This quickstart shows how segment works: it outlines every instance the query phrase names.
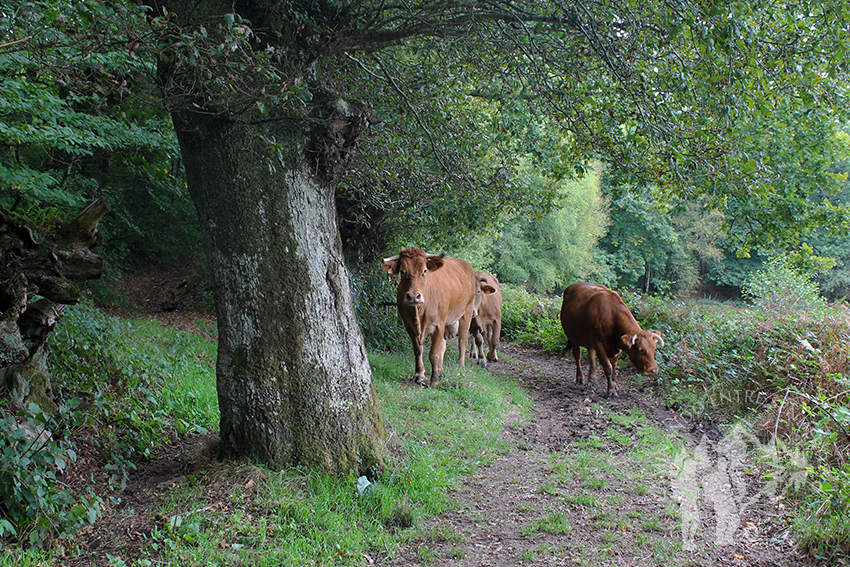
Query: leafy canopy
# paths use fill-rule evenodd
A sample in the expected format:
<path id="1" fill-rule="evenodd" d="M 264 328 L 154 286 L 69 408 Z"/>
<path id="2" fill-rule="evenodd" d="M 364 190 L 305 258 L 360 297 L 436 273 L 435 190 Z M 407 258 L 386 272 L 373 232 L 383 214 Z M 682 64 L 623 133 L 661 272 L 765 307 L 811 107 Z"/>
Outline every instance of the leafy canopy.
<path id="1" fill-rule="evenodd" d="M 144 9 L 133 3 L 118 2 L 37 0 L 24 2 L 0 2 L 0 79 L 4 88 L 0 102 L 0 205 L 39 225 L 76 212 L 86 202 L 105 195 L 113 210 L 101 223 L 109 247 L 148 252 L 152 255 L 166 246 L 183 248 L 197 237 L 183 227 L 195 214 L 182 183 L 178 147 L 171 122 L 152 85 L 157 58 L 143 42 L 149 40 Z"/>

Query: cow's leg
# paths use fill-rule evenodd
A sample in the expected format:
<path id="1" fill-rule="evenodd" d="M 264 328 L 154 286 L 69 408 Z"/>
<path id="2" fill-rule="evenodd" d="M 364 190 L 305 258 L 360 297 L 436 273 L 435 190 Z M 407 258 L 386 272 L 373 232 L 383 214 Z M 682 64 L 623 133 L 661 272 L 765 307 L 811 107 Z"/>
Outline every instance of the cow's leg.
<path id="1" fill-rule="evenodd" d="M 425 376 L 425 371 L 423 357 L 423 344 L 418 332 L 409 332 L 414 354 L 415 362 L 415 372 L 413 378 L 416 384 L 424 384 L 426 379 Z"/>
<path id="2" fill-rule="evenodd" d="M 575 360 L 576 368 L 576 384 L 583 385 L 583 376 L 581 362 L 581 347 L 574 344 L 573 347 L 573 355 Z"/>
<path id="3" fill-rule="evenodd" d="M 488 327 L 489 340 L 488 340 L 490 349 L 487 356 L 488 360 L 492 362 L 498 362 L 497 349 L 500 341 L 501 325 L 501 320 L 496 320 L 492 325 Z"/>
<path id="4" fill-rule="evenodd" d="M 459 342 L 459 362 L 461 366 L 465 366 L 466 350 L 469 336 L 469 332 L 472 318 L 472 314 L 468 310 L 459 320 L 458 334 Z"/>
<path id="5" fill-rule="evenodd" d="M 615 355 L 613 359 L 609 359 L 602 349 L 599 352 L 599 359 L 606 377 L 607 377 L 607 386 L 606 397 L 618 397 L 618 394 L 616 380 L 614 374 L 614 368 L 619 355 Z"/>
<path id="6" fill-rule="evenodd" d="M 485 338 L 482 334 L 481 329 L 476 329 L 474 333 L 472 333 L 473 337 L 474 346 L 471 353 L 471 358 L 477 359 L 480 362 L 484 360 L 484 348 Z"/>
<path id="7" fill-rule="evenodd" d="M 615 397 L 619 397 L 618 389 L 618 385 L 616 377 L 616 369 L 620 353 L 618 353 L 610 359 L 611 363 L 611 371 L 609 387 L 609 394 Z"/>
<path id="8" fill-rule="evenodd" d="M 432 369 L 431 373 L 430 382 L 430 387 L 436 387 L 439 382 L 443 364 L 443 357 L 446 346 L 445 331 L 444 327 L 437 327 L 431 337 L 432 341 L 429 357 Z"/>
<path id="9" fill-rule="evenodd" d="M 597 349 L 589 347 L 587 350 L 588 354 L 588 384 L 592 389 L 593 382 L 596 376 L 597 370 Z"/>

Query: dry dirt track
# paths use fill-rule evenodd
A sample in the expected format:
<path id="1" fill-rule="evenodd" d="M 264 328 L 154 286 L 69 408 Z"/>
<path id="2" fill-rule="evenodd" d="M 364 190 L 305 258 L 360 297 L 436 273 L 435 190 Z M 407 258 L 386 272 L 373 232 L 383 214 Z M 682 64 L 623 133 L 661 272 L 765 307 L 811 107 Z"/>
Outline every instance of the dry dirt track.
<path id="1" fill-rule="evenodd" d="M 767 566 L 814 565 L 812 561 L 793 548 L 781 500 L 769 497 L 772 491 L 758 480 L 761 472 L 748 464 L 727 459 L 718 431 L 702 431 L 699 426 L 663 408 L 629 386 L 628 363 L 621 362 L 621 398 L 604 399 L 604 383 L 596 379 L 590 391 L 574 385 L 574 364 L 539 352 L 505 345 L 503 361 L 489 366 L 494 373 L 520 381 L 530 393 L 535 407 L 530 421 L 506 423 L 503 435 L 513 449 L 499 456 L 494 464 L 470 477 L 454 494 L 460 503 L 458 511 L 429 520 L 424 537 L 411 543 L 397 558 L 385 564 L 393 567 L 427 565 L 460 567 L 536 565 L 700 566 L 704 565 Z M 677 500 L 686 502 L 692 497 L 690 542 L 685 543 Z M 665 437 L 670 448 L 664 450 Z"/>

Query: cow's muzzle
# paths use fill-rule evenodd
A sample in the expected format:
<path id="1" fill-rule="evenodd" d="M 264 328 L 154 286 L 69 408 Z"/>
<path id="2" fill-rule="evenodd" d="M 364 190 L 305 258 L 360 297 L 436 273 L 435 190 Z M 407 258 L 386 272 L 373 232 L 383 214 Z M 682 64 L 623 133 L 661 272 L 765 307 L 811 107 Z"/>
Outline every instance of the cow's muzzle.
<path id="1" fill-rule="evenodd" d="M 405 303 L 409 305 L 421 305 L 424 301 L 421 293 L 419 292 L 414 293 L 410 292 L 405 295 Z"/>

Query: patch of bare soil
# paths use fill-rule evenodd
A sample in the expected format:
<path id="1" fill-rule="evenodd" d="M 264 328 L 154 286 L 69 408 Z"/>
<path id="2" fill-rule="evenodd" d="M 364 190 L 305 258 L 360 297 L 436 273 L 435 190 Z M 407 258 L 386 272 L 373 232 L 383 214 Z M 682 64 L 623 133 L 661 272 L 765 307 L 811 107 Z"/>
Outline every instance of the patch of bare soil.
<path id="1" fill-rule="evenodd" d="M 213 325 L 215 319 L 211 303 L 212 285 L 206 272 L 201 263 L 192 259 L 186 259 L 183 263 L 176 266 L 161 266 L 149 265 L 127 272 L 118 283 L 116 291 L 131 302 L 132 308 L 120 307 L 108 310 L 113 314 L 128 317 L 136 316 L 140 313 L 164 324 L 185 330 L 198 331 L 198 321 Z"/>
<path id="2" fill-rule="evenodd" d="M 151 460 L 138 463 L 131 469 L 124 490 L 112 494 L 107 488 L 107 479 L 99 475 L 101 495 L 104 499 L 104 515 L 97 523 L 82 530 L 75 536 L 76 558 L 63 561 L 59 567 L 113 566 L 109 556 L 123 559 L 129 566 L 135 559 L 150 558 L 150 546 L 155 531 L 161 530 L 167 533 L 169 516 L 163 516 L 160 512 L 171 499 L 171 492 L 186 484 L 212 462 L 218 437 L 211 435 L 205 436 L 195 435 L 183 438 L 173 437 Z M 227 502 L 226 495 L 221 494 L 222 501 Z"/>

